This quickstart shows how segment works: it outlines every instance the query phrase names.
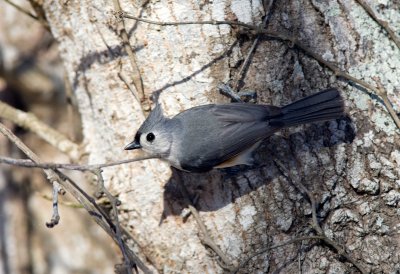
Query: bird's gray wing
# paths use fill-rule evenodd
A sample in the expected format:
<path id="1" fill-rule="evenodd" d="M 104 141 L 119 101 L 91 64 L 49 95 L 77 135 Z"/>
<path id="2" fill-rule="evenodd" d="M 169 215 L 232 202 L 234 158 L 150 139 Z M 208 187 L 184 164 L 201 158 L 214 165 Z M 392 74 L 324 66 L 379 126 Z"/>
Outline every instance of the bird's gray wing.
<path id="1" fill-rule="evenodd" d="M 216 106 L 214 113 L 219 124 L 222 125 L 221 130 L 220 138 L 223 142 L 220 148 L 221 162 L 222 163 L 234 157 L 257 142 L 269 136 L 275 132 L 277 128 L 269 126 L 269 118 L 278 116 L 280 113 L 280 108 L 278 107 L 262 105 L 242 104 L 228 104 Z"/>
<path id="2" fill-rule="evenodd" d="M 246 122 L 261 121 L 265 121 L 273 117 L 279 116 L 281 113 L 281 108 L 279 107 L 267 105 L 262 105 L 243 103 L 232 103 L 228 104 L 213 105 L 215 106 L 210 110 L 220 121 L 225 122 Z"/>
<path id="3" fill-rule="evenodd" d="M 247 104 L 241 103 L 232 103 L 234 104 L 212 105 L 208 105 L 206 113 L 205 108 L 192 109 L 191 113 L 193 121 L 200 117 L 195 130 L 193 132 L 199 133 L 208 145 L 197 146 L 192 142 L 191 149 L 189 158 L 185 159 L 186 169 L 193 171 L 203 171 L 208 170 L 234 157 L 250 147 L 258 141 L 268 137 L 278 128 L 269 126 L 268 122 L 271 117 L 275 117 L 280 115 L 280 108 L 272 106 Z M 192 136 L 187 139 L 193 142 L 200 136 Z M 189 148 L 189 145 L 184 146 Z"/>

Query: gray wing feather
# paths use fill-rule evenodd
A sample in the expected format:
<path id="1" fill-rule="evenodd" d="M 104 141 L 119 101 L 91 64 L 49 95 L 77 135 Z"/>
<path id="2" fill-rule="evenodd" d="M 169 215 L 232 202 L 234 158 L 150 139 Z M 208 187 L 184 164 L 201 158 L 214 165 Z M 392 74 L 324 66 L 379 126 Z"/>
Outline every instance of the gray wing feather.
<path id="1" fill-rule="evenodd" d="M 280 115 L 281 111 L 279 107 L 264 105 L 257 105 L 242 103 L 234 103 L 228 104 L 215 105 L 211 110 L 214 115 L 221 121 L 226 122 L 245 122 L 264 121 L 270 117 Z"/>
<path id="2" fill-rule="evenodd" d="M 179 114 L 176 118 L 184 120 L 184 125 L 190 125 L 185 131 L 185 143 L 181 146 L 187 149 L 181 155 L 181 165 L 183 169 L 194 171 L 205 171 L 232 158 L 251 146 L 258 141 L 265 138 L 274 132 L 279 128 L 269 126 L 268 121 L 271 117 L 276 116 L 280 114 L 280 108 L 272 106 L 235 103 L 236 104 L 212 105 L 201 106 L 192 109 L 188 112 Z"/>

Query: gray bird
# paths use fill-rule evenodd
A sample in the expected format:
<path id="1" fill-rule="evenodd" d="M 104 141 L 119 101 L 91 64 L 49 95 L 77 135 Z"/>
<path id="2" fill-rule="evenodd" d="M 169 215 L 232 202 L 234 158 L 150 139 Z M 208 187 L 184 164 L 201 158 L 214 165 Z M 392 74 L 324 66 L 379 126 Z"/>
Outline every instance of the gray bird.
<path id="1" fill-rule="evenodd" d="M 299 100 L 283 107 L 243 103 L 211 104 L 194 107 L 184 111 L 171 118 L 165 117 L 159 104 L 154 109 L 138 130 L 133 141 L 126 146 L 125 150 L 143 149 L 148 155 L 165 160 L 178 169 L 190 172 L 205 172 L 215 168 L 223 168 L 238 165 L 249 165 L 253 163 L 252 153 L 259 145 L 261 141 L 280 129 L 307 123 L 330 120 L 339 118 L 343 115 L 344 109 L 343 101 L 338 90 L 331 88 Z"/>

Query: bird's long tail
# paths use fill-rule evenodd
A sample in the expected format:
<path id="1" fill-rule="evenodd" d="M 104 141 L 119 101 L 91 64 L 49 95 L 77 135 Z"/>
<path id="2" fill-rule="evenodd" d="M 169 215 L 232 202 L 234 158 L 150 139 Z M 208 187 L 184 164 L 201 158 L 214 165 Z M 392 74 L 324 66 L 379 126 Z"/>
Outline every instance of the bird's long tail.
<path id="1" fill-rule="evenodd" d="M 300 124 L 337 119 L 344 115 L 344 106 L 342 98 L 338 90 L 333 88 L 330 88 L 299 100 L 281 108 L 281 115 L 271 120 L 269 125 L 275 125 L 281 127 L 295 126 Z"/>

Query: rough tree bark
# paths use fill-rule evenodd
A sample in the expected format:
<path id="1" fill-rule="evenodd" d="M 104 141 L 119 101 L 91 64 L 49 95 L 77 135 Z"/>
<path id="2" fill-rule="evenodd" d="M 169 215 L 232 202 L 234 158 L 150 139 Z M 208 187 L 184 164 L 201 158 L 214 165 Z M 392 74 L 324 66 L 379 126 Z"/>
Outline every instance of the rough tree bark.
<path id="1" fill-rule="evenodd" d="M 279 40 L 262 37 L 250 61 L 242 86 L 257 91 L 258 103 L 282 105 L 327 87 L 337 87 L 342 90 L 349 116 L 340 120 L 289 129 L 267 140 L 257 153 L 259 167 L 234 173 L 215 171 L 205 174 L 173 173 L 166 163 L 154 160 L 109 168 L 104 171 L 107 187 L 121 200 L 120 219 L 136 241 L 135 249 L 159 273 L 223 273 L 217 259 L 201 243 L 201 233 L 192 215 L 184 222 L 180 214 L 187 204 L 181 194 L 178 178 L 182 180 L 191 195 L 199 194 L 197 208 L 212 238 L 233 263 L 237 264 L 261 249 L 304 235 L 312 235 L 310 204 L 305 197 L 279 170 L 272 158 L 277 158 L 292 171 L 291 179 L 302 180 L 318 201 L 318 218 L 326 234 L 346 249 L 352 257 L 368 271 L 379 273 L 395 273 L 400 267 L 398 210 L 400 199 L 399 169 L 400 165 L 399 132 L 379 98 L 370 95 L 364 90 L 335 77 L 330 71 L 295 47 Z M 99 163 L 127 158 L 134 155 L 122 149 L 145 118 L 141 106 L 118 75 L 131 79 L 133 69 L 117 30 L 118 21 L 112 1 L 46 1 L 42 5 L 52 33 L 58 42 L 61 55 L 78 103 L 83 125 L 83 133 L 88 163 Z M 218 94 L 216 86 L 235 77 L 254 39 L 253 35 L 240 35 L 229 25 L 194 25 L 160 26 L 124 19 L 143 82 L 146 98 L 157 93 L 167 115 L 173 115 L 190 107 L 211 102 L 228 102 L 227 98 Z M 378 76 L 398 112 L 400 99 L 400 51 L 386 33 L 356 1 L 303 1 L 276 1 L 268 25 L 268 29 L 288 31 L 325 59 L 337 64 L 343 70 L 374 85 L 373 76 Z M 161 21 L 238 20 L 255 26 L 261 23 L 264 10 L 261 1 L 148 1 L 142 5 L 134 1 L 121 1 L 122 10 L 141 17 Z M 239 271 L 245 273 L 268 273 L 280 270 L 285 273 L 301 270 L 305 273 L 348 273 L 357 271 L 353 265 L 339 257 L 333 249 L 316 241 L 303 241 L 265 252 L 253 258 Z M 400 22 L 398 1 L 366 1 L 378 15 L 398 31 Z"/>

